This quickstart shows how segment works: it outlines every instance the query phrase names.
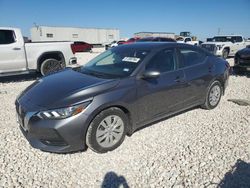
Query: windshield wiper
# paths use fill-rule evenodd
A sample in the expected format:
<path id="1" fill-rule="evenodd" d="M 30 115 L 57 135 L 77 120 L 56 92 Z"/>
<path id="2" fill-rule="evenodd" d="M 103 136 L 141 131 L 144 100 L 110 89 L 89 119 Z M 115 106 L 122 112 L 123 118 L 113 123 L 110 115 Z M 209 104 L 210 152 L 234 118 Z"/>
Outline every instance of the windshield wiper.
<path id="1" fill-rule="evenodd" d="M 111 76 L 103 73 L 102 73 L 94 71 L 93 71 L 86 69 L 82 69 L 81 73 L 93 76 L 101 78 L 107 78 Z"/>

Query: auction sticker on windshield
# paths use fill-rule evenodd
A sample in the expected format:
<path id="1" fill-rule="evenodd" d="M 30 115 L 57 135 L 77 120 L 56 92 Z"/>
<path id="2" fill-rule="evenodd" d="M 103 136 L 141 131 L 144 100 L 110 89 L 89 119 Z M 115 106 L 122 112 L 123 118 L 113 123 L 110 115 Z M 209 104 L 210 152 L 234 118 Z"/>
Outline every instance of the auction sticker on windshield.
<path id="1" fill-rule="evenodd" d="M 121 60 L 123 61 L 135 63 L 138 63 L 140 60 L 140 58 L 132 57 L 125 57 Z"/>

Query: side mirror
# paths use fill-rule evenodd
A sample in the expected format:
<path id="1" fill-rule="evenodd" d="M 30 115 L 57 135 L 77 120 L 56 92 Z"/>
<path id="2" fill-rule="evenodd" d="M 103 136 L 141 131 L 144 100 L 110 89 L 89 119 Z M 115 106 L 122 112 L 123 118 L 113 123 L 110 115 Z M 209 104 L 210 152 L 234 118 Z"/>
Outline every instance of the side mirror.
<path id="1" fill-rule="evenodd" d="M 157 78 L 160 76 L 160 72 L 155 70 L 148 70 L 146 71 L 145 71 L 142 78 L 144 79 L 148 79 Z"/>

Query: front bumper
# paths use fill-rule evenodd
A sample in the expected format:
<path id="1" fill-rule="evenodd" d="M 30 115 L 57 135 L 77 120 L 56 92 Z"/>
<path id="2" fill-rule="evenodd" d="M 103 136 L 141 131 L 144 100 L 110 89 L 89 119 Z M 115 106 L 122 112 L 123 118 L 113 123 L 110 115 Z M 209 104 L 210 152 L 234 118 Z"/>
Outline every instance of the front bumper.
<path id="1" fill-rule="evenodd" d="M 236 55 L 234 62 L 235 62 L 234 69 L 234 70 L 242 72 L 250 72 L 250 61 L 249 57 L 248 59 L 243 59 L 237 56 Z"/>
<path id="2" fill-rule="evenodd" d="M 241 72 L 250 72 L 250 66 L 234 65 L 236 66 L 233 67 L 234 71 Z"/>
<path id="3" fill-rule="evenodd" d="M 37 112 L 25 112 L 21 107 L 16 104 L 17 112 L 17 121 L 20 126 L 22 132 L 31 145 L 33 147 L 45 151 L 59 153 L 65 153 L 78 151 L 87 149 L 85 142 L 85 135 L 87 128 L 88 123 L 87 121 L 88 117 L 83 113 L 64 119 L 56 120 L 49 120 L 41 119 L 35 115 Z"/>
<path id="4" fill-rule="evenodd" d="M 211 53 L 217 56 L 220 56 L 221 57 L 223 53 L 223 48 L 218 48 L 216 45 L 212 44 L 203 44 L 200 46 L 204 49 L 205 49 Z"/>

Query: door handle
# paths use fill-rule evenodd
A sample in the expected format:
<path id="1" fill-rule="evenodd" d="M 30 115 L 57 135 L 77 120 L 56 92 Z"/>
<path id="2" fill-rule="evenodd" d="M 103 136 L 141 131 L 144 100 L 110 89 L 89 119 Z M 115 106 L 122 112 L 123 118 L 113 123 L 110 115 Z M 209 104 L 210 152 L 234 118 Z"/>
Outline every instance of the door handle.
<path id="1" fill-rule="evenodd" d="M 16 48 L 13 48 L 13 50 L 20 50 L 22 49 L 18 47 L 14 47 Z"/>

